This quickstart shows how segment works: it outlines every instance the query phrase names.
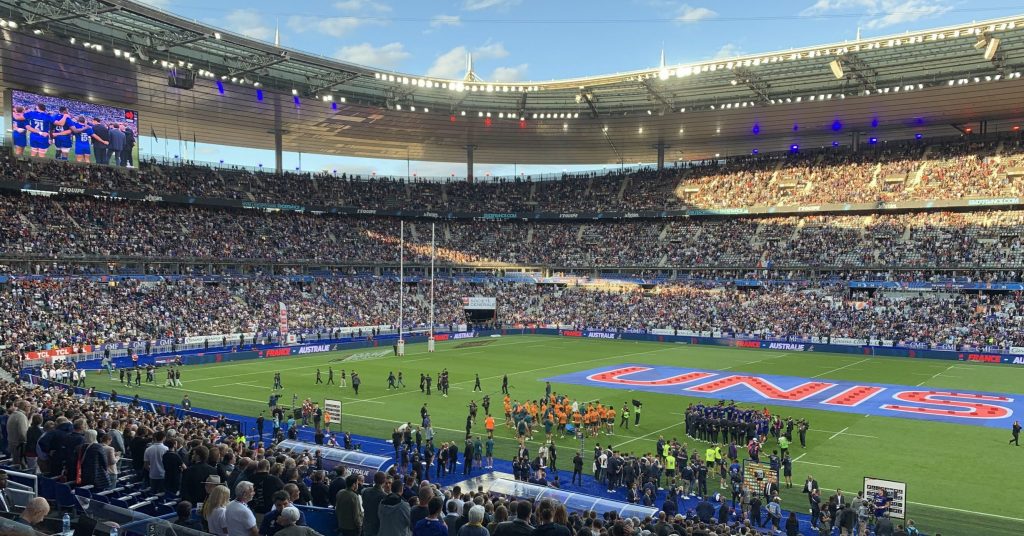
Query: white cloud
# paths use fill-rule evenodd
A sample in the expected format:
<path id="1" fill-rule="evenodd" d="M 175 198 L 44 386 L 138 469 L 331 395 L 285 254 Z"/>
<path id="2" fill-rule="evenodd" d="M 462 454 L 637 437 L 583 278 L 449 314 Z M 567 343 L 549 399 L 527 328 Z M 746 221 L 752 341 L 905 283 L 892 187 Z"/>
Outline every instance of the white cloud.
<path id="1" fill-rule="evenodd" d="M 505 48 L 501 42 L 489 43 L 477 48 L 473 50 L 473 55 L 475 60 L 481 60 L 498 59 L 506 57 L 510 54 Z"/>
<path id="2" fill-rule="evenodd" d="M 461 18 L 456 15 L 437 15 L 432 18 L 430 25 L 431 27 L 436 28 L 447 26 L 461 26 Z"/>
<path id="3" fill-rule="evenodd" d="M 866 28 L 874 29 L 912 22 L 920 19 L 942 15 L 951 10 L 952 6 L 920 0 L 907 0 L 900 3 L 891 2 L 896 4 L 884 10 L 882 15 L 867 21 Z M 890 2 L 883 2 L 889 5 Z"/>
<path id="4" fill-rule="evenodd" d="M 368 0 L 342 0 L 334 3 L 334 7 L 339 10 L 346 11 L 365 11 L 388 12 L 392 11 L 392 7 L 384 3 Z"/>
<path id="5" fill-rule="evenodd" d="M 525 80 L 528 64 L 524 63 L 516 66 L 506 66 L 495 68 L 488 80 L 495 82 L 506 82 L 521 81 Z"/>
<path id="6" fill-rule="evenodd" d="M 338 50 L 333 56 L 338 59 L 370 67 L 394 68 L 412 55 L 404 49 L 404 45 L 399 42 L 392 42 L 379 47 L 375 47 L 369 43 L 365 43 L 344 47 Z"/>
<path id="7" fill-rule="evenodd" d="M 364 24 L 379 24 L 380 21 L 370 19 L 354 17 L 333 17 L 321 18 L 305 16 L 293 16 L 288 19 L 287 23 L 288 27 L 297 32 L 305 32 L 311 29 L 323 34 L 333 37 L 342 37 L 348 34 Z"/>
<path id="8" fill-rule="evenodd" d="M 228 29 L 241 35 L 256 39 L 265 41 L 271 39 L 274 34 L 274 29 L 264 21 L 263 17 L 256 9 L 237 9 L 230 12 L 225 16 L 223 24 Z"/>
<path id="9" fill-rule="evenodd" d="M 677 21 L 690 23 L 699 21 L 714 17 L 718 14 L 710 9 L 702 7 L 693 7 L 684 4 L 678 11 Z"/>
<path id="10" fill-rule="evenodd" d="M 839 13 L 862 13 L 863 17 L 860 22 L 866 29 L 878 29 L 890 26 L 912 22 L 925 18 L 939 16 L 951 10 L 952 6 L 940 1 L 926 0 L 817 0 L 814 4 L 803 10 L 800 15 L 807 16 L 827 16 Z"/>
<path id="11" fill-rule="evenodd" d="M 497 7 L 498 8 L 506 8 L 518 4 L 521 0 L 464 0 L 464 9 L 471 11 L 483 10 Z"/>
<path id="12" fill-rule="evenodd" d="M 470 50 L 465 46 L 458 46 L 437 57 L 425 74 L 430 77 L 453 79 L 460 79 L 465 75 L 467 59 Z M 501 42 L 485 44 L 472 50 L 474 62 L 506 58 L 509 54 Z"/>
<path id="13" fill-rule="evenodd" d="M 743 52 L 739 46 L 733 43 L 727 43 L 720 48 L 713 56 L 712 59 L 725 59 L 743 55 Z"/>
<path id="14" fill-rule="evenodd" d="M 438 57 L 426 72 L 426 76 L 435 78 L 454 79 L 461 79 L 465 73 L 468 50 L 465 46 L 460 46 L 452 49 Z"/>

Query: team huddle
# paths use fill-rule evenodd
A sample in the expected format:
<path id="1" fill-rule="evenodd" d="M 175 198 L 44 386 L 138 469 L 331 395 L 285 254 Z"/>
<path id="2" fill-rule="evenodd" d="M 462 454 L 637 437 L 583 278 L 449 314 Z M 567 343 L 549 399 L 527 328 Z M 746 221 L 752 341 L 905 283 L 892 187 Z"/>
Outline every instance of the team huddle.
<path id="1" fill-rule="evenodd" d="M 123 122 L 106 123 L 98 117 L 87 118 L 81 114 L 74 116 L 66 106 L 60 106 L 55 114 L 48 112 L 46 104 L 39 102 L 33 110 L 22 106 L 15 106 L 12 116 L 12 137 L 16 156 L 23 156 L 27 147 L 31 157 L 44 158 L 52 145 L 56 150 L 55 159 L 68 161 L 73 150 L 76 162 L 91 163 L 95 149 L 95 163 L 110 164 L 132 167 L 132 150 L 136 142 L 136 133 Z"/>

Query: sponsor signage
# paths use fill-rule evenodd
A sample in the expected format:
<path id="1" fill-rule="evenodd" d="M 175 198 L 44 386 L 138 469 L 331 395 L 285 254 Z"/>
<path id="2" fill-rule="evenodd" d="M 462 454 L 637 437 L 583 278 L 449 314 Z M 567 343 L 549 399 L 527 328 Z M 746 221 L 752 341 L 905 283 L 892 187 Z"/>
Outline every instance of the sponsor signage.
<path id="1" fill-rule="evenodd" d="M 746 348 L 761 348 L 761 342 L 754 340 L 735 340 L 735 347 Z"/>
<path id="2" fill-rule="evenodd" d="M 856 382 L 827 379 L 814 379 L 786 376 L 768 375 L 638 364 L 624 364 L 546 378 L 548 381 L 589 386 L 600 386 L 720 400 L 730 399 L 740 403 L 781 405 L 840 412 L 936 421 L 1000 428 L 1006 428 L 1012 423 L 1014 416 L 1024 412 L 1024 399 L 996 393 Z"/>
<path id="3" fill-rule="evenodd" d="M 765 341 L 760 344 L 760 348 L 798 352 L 807 351 L 808 345 L 801 343 L 779 342 L 773 342 Z"/>
<path id="4" fill-rule="evenodd" d="M 329 352 L 333 349 L 330 344 L 321 344 L 319 345 L 301 346 L 296 349 L 296 354 L 301 354 L 318 353 Z"/>
<path id="5" fill-rule="evenodd" d="M 496 297 L 491 297 L 475 296 L 473 297 L 463 297 L 462 300 L 464 309 L 469 310 L 492 310 L 496 309 Z"/>
<path id="6" fill-rule="evenodd" d="M 477 333 L 475 332 L 460 332 L 456 333 L 450 334 L 450 338 L 453 340 L 472 338 L 476 337 Z"/>
<path id="7" fill-rule="evenodd" d="M 987 354 L 969 353 L 967 354 L 960 354 L 961 359 L 969 361 L 989 363 L 999 363 L 1003 361 L 1000 355 L 992 354 Z"/>
<path id="8" fill-rule="evenodd" d="M 583 332 L 579 330 L 562 330 L 560 333 L 561 336 L 570 337 L 583 337 Z"/>
<path id="9" fill-rule="evenodd" d="M 891 499 L 888 509 L 889 517 L 897 519 L 906 519 L 906 482 L 891 481 L 869 477 L 864 477 L 864 496 L 873 502 L 875 497 L 881 495 L 883 490 L 886 492 L 887 497 Z"/>
<path id="10" fill-rule="evenodd" d="M 615 333 L 611 332 L 587 332 L 585 337 L 592 338 L 615 339 L 619 336 Z"/>
<path id="11" fill-rule="evenodd" d="M 87 353 L 92 351 L 92 347 L 88 345 L 83 346 L 55 348 L 30 352 L 25 352 L 25 360 L 33 360 L 62 357 L 79 353 Z"/>
<path id="12" fill-rule="evenodd" d="M 275 357 L 291 356 L 291 348 L 273 348 L 265 350 L 264 356 L 268 358 Z"/>

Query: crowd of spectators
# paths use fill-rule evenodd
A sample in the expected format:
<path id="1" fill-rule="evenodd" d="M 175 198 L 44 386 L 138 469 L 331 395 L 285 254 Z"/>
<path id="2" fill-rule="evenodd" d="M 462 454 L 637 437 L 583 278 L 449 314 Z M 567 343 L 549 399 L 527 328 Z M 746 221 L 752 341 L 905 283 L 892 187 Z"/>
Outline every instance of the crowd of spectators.
<path id="1" fill-rule="evenodd" d="M 434 324 L 445 328 L 466 323 L 461 297 L 479 295 L 497 298 L 497 321 L 504 326 L 566 326 L 606 330 L 669 329 L 759 337 L 846 338 L 975 348 L 1024 346 L 1024 297 L 1020 293 L 976 294 L 953 292 L 852 294 L 845 282 L 807 282 L 748 288 L 710 282 L 668 282 L 649 289 L 633 286 L 604 287 L 504 282 L 473 282 L 442 280 L 435 283 Z M 197 279 L 151 282 L 127 279 L 116 284 L 72 277 L 34 280 L 16 278 L 0 287 L 0 343 L 16 350 L 79 346 L 115 342 L 157 340 L 202 335 L 249 333 L 277 335 L 280 302 L 288 306 L 290 332 L 315 337 L 327 336 L 346 326 L 394 326 L 398 318 L 398 283 L 388 278 L 348 277 L 292 281 L 286 278 L 235 278 L 212 283 Z M 430 316 L 429 287 L 423 283 L 409 286 L 404 303 L 404 327 L 410 329 L 428 325 Z"/>
<path id="2" fill-rule="evenodd" d="M 559 179 L 534 181 L 527 177 L 469 183 L 453 179 L 443 181 L 327 173 L 267 173 L 236 168 L 193 165 L 149 165 L 138 171 L 81 166 L 50 161 L 15 161 L 7 157 L 0 165 L 0 175 L 12 180 L 56 182 L 64 186 L 225 198 L 265 202 L 347 206 L 379 210 L 426 210 L 440 212 L 586 212 L 684 209 L 692 206 L 709 208 L 896 201 L 919 199 L 954 199 L 967 196 L 1022 195 L 1020 138 L 1016 136 L 1007 138 L 965 138 L 932 143 L 917 141 L 870 145 L 857 152 L 839 148 L 680 163 L 660 171 L 647 168 L 562 175 Z"/>
<path id="3" fill-rule="evenodd" d="M 447 266 L 513 265 L 578 269 L 599 267 L 692 268 L 718 267 L 937 268 L 1010 268 L 1024 264 L 1024 210 L 970 212 L 927 212 L 857 216 L 819 216 L 656 221 L 625 220 L 584 223 L 502 222 L 461 220 L 435 223 L 436 263 Z M 398 263 L 401 221 L 392 217 L 346 217 L 287 212 L 270 213 L 238 209 L 212 209 L 70 197 L 14 195 L 0 203 L 0 255 L 13 259 L 61 260 L 228 261 L 318 263 L 336 265 Z M 431 259 L 431 222 L 411 221 L 405 224 L 404 262 L 423 264 Z"/>

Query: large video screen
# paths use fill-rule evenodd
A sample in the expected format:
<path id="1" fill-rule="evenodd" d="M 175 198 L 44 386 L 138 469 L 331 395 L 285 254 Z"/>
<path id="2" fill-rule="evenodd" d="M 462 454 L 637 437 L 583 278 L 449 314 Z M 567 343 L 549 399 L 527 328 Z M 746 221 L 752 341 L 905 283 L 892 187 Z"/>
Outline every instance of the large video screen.
<path id="1" fill-rule="evenodd" d="M 127 167 L 138 166 L 139 140 L 139 117 L 136 111 L 76 100 L 12 90 L 9 99 L 11 105 L 8 126 L 16 156 L 27 158 L 40 158 Z"/>

